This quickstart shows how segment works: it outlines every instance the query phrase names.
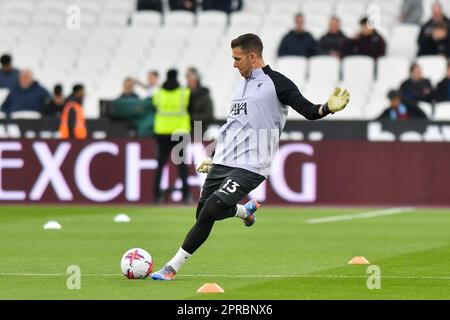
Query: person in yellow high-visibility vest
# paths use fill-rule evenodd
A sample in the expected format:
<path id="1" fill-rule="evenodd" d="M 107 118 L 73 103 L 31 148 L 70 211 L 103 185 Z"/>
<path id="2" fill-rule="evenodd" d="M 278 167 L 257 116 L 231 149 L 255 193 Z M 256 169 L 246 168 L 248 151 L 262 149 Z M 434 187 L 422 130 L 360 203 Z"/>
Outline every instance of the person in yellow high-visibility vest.
<path id="1" fill-rule="evenodd" d="M 152 100 L 154 106 L 156 110 L 154 121 L 154 131 L 158 147 L 158 166 L 155 174 L 154 187 L 154 199 L 156 203 L 162 203 L 165 197 L 161 194 L 160 185 L 162 170 L 169 157 L 172 153 L 172 149 L 179 143 L 180 140 L 172 141 L 172 134 L 179 136 L 184 134 L 188 135 L 191 131 L 190 116 L 188 112 L 188 108 L 190 97 L 190 89 L 181 87 L 177 79 L 177 71 L 172 69 L 167 72 L 167 79 L 160 88 L 155 91 Z M 187 167 L 183 159 L 183 147 L 179 153 L 172 156 L 177 157 L 177 163 L 182 181 L 183 202 L 190 203 L 190 197 L 189 188 L 187 183 L 188 173 Z"/>

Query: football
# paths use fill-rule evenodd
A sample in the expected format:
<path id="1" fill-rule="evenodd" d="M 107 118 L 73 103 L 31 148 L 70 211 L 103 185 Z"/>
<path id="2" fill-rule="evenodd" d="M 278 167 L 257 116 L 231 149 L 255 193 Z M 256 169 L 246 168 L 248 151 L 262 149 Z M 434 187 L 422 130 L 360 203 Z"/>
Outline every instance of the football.
<path id="1" fill-rule="evenodd" d="M 148 277 L 152 271 L 153 267 L 153 263 L 151 255 L 146 251 L 140 248 L 134 248 L 129 250 L 122 256 L 121 263 L 121 270 L 124 275 L 129 279 L 144 279 Z"/>

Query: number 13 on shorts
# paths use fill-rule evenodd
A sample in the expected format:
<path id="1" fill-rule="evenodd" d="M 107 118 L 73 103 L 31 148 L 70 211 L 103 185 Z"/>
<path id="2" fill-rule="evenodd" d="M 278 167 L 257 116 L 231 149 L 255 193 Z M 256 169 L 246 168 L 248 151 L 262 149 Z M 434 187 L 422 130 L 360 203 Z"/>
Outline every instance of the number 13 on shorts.
<path id="1" fill-rule="evenodd" d="M 225 183 L 222 187 L 222 188 L 230 193 L 234 193 L 240 185 L 236 182 L 231 179 L 227 179 Z"/>

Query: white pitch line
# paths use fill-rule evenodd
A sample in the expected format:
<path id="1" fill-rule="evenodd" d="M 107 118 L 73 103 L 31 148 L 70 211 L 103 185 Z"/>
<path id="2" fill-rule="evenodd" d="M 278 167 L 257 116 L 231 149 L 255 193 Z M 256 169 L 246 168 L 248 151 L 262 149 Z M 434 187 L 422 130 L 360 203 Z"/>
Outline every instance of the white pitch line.
<path id="1" fill-rule="evenodd" d="M 307 223 L 314 224 L 333 222 L 341 221 L 345 221 L 357 219 L 362 219 L 382 216 L 393 215 L 411 211 L 413 211 L 416 209 L 413 207 L 402 207 L 398 208 L 392 208 L 380 210 L 366 212 L 355 214 L 325 217 L 307 220 Z"/>
<path id="2" fill-rule="evenodd" d="M 186 275 L 179 275 L 176 277 L 183 278 L 205 277 L 216 278 L 320 278 L 326 279 L 329 278 L 350 278 L 354 279 L 367 278 L 367 276 L 337 275 L 308 275 L 306 274 L 302 275 L 297 274 L 275 275 L 230 275 L 200 274 L 196 275 L 192 274 L 188 274 Z M 62 273 L 61 274 L 57 274 L 21 273 L 0 273 L 0 277 L 43 277 L 65 277 L 71 275 Z M 427 280 L 450 280 L 450 276 L 383 276 L 380 278 L 389 279 L 403 279 L 420 280 L 418 279 Z M 123 277 L 123 274 L 81 274 L 81 276 L 94 277 Z"/>

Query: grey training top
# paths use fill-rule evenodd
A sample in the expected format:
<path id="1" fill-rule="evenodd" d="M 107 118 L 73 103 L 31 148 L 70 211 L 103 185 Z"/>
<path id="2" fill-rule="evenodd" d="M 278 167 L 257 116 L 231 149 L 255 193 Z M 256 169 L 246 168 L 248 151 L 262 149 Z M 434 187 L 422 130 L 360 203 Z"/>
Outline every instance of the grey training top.
<path id="1" fill-rule="evenodd" d="M 234 92 L 231 105 L 231 109 L 226 122 L 221 128 L 218 136 L 213 163 L 245 169 L 267 177 L 270 173 L 270 169 L 272 158 L 278 147 L 279 139 L 286 122 L 289 105 L 307 119 L 312 120 L 323 118 L 319 114 L 320 105 L 313 104 L 301 95 L 297 87 L 291 80 L 278 72 L 272 70 L 269 66 L 253 70 L 249 78 L 241 81 Z"/>

